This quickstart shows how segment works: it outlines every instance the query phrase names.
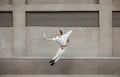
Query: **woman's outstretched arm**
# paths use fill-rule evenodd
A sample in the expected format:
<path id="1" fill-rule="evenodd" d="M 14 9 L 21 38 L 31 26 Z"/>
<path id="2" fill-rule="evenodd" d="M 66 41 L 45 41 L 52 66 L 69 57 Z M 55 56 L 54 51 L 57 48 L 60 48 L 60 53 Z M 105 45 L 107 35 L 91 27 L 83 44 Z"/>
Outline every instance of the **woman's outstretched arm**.
<path id="1" fill-rule="evenodd" d="M 73 31 L 78 31 L 78 28 L 76 27 L 71 30 Z"/>
<path id="2" fill-rule="evenodd" d="M 48 37 L 47 37 L 45 32 L 44 34 L 43 32 L 44 39 L 50 41 L 53 39 Z"/>

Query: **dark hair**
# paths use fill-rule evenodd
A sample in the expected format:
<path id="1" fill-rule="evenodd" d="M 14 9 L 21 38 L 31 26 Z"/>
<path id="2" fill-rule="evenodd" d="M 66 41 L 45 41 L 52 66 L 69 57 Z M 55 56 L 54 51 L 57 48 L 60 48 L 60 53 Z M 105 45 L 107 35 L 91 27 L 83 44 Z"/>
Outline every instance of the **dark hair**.
<path id="1" fill-rule="evenodd" d="M 62 36 L 63 32 L 62 29 L 61 31 L 60 29 L 59 31 Z M 67 42 L 69 42 L 69 38 L 68 37 Z"/>
<path id="2" fill-rule="evenodd" d="M 59 31 L 62 36 L 63 32 L 62 29 L 61 31 L 60 29 Z"/>

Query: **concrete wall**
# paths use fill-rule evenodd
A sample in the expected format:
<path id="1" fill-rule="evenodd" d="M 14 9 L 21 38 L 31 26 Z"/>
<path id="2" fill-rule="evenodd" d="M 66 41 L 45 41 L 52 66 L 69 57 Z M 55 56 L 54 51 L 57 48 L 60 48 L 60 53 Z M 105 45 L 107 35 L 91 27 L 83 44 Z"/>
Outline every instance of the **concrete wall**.
<path id="1" fill-rule="evenodd" d="M 114 26 L 113 31 L 113 49 L 114 55 L 112 56 L 119 57 L 120 57 L 120 28 L 119 27 L 115 28 Z"/>
<path id="2" fill-rule="evenodd" d="M 60 77 L 119 77 L 119 75 L 1 75 L 1 77 L 57 77 L 55 76 Z"/>
<path id="3" fill-rule="evenodd" d="M 0 27 L 0 56 L 2 57 L 3 56 L 7 57 L 11 57 L 13 52 L 13 44 L 12 46 L 13 42 L 13 36 L 12 32 L 13 34 L 12 28 L 6 28 Z"/>
<path id="4" fill-rule="evenodd" d="M 120 36 L 119 32 L 120 33 L 119 20 L 120 19 L 116 17 L 118 16 L 119 18 L 119 13 L 118 15 L 115 15 L 117 16 L 113 18 L 114 20 L 114 18 L 118 19 L 117 21 L 113 21 L 113 23 L 116 22 L 118 24 L 113 24 L 113 27 L 114 25 L 112 32 L 113 30 L 113 40 L 112 38 L 113 42 L 113 56 L 118 57 L 120 57 L 120 38 L 119 34 Z M 114 0 L 112 1 L 114 5 L 113 4 L 113 8 L 114 10 L 112 11 L 120 11 L 119 9 L 120 7 L 119 2 L 120 4 L 120 0 Z M 115 12 L 113 12 L 113 13 L 114 13 Z M 118 25 L 118 26 L 117 27 L 117 25 Z M 115 28 L 115 26 L 116 26 L 116 27 Z"/>
<path id="5" fill-rule="evenodd" d="M 89 74 L 94 75 L 120 75 L 120 59 L 89 59 L 73 60 L 65 60 L 65 59 L 60 61 L 53 66 L 50 66 L 48 62 L 49 60 L 30 59 L 23 59 L 25 60 L 17 59 L 0 59 L 0 75 L 62 75 L 60 74 L 65 75 L 73 75 L 77 74 L 78 75 L 83 74 L 83 75 L 87 74 L 85 75 L 91 75 Z"/>
<path id="6" fill-rule="evenodd" d="M 0 5 L 5 5 L 12 4 L 12 0 L 0 0 Z"/>
<path id="7" fill-rule="evenodd" d="M 27 4 L 74 4 L 72 3 L 79 4 L 98 4 L 99 2 L 99 0 L 73 0 L 75 1 L 71 0 L 56 0 L 58 1 L 54 0 L 27 0 Z"/>
<path id="8" fill-rule="evenodd" d="M 38 56 L 42 58 L 47 58 L 53 55 L 54 55 L 58 48 L 58 46 L 54 46 L 57 44 L 53 42 L 47 42 L 43 40 L 42 35 L 43 32 L 47 32 L 48 36 L 55 36 L 54 31 L 55 33 L 57 29 L 61 29 L 58 27 L 57 28 L 55 27 L 37 27 L 34 26 L 30 27 L 26 27 L 25 14 L 26 11 L 99 11 L 99 27 L 79 27 L 79 30 L 81 30 L 75 33 L 77 34 L 76 36 L 74 32 L 71 37 L 69 49 L 65 52 L 64 57 L 71 58 L 76 58 L 89 56 L 92 57 L 107 57 L 118 56 L 119 50 L 119 40 L 117 34 L 118 36 L 119 31 L 117 28 L 113 30 L 112 27 L 112 11 L 120 11 L 120 6 L 116 4 L 119 0 L 94 0 L 85 0 L 79 1 L 81 0 L 75 0 L 75 2 L 72 1 L 74 0 L 59 0 L 58 2 L 55 2 L 55 0 L 53 0 L 53 3 L 49 3 L 49 1 L 47 0 L 44 2 L 44 0 L 12 0 L 12 3 L 11 0 L 1 0 L 0 2 L 4 4 L 1 4 L 0 7 L 0 11 L 12 11 L 13 15 L 13 28 L 9 27 L 9 28 L 11 31 L 9 33 L 9 30 L 6 30 L 7 28 L 2 28 L 1 32 L 5 29 L 7 34 L 2 33 L 1 35 L 8 36 L 4 38 L 7 39 L 10 37 L 10 39 L 14 41 L 7 41 L 10 42 L 10 45 L 6 43 L 8 45 L 4 47 L 7 48 L 11 48 L 13 49 L 12 53 L 10 50 L 10 55 L 8 53 L 8 56 L 11 56 L 11 55 L 16 56 L 21 56 L 19 57 L 26 56 Z M 72 28 L 61 28 L 65 32 Z M 3 46 L 4 43 L 1 43 L 0 45 Z M 40 5 L 42 1 L 44 4 Z M 48 43 L 48 48 L 46 48 L 46 46 Z M 3 53 L 7 54 L 7 52 L 5 52 Z M 1 39 L 3 37 L 1 36 L 0 36 Z M 3 55 L 1 56 L 5 56 L 7 55 Z M 60 1 L 61 1 L 63 2 L 61 3 Z M 115 40 L 115 41 L 112 40 L 116 39 Z M 38 5 L 33 5 L 36 4 Z M 114 36 L 116 37 L 111 37 Z M 65 5 L 64 3 L 65 1 Z"/>
<path id="9" fill-rule="evenodd" d="M 120 1 L 120 0 L 112 0 L 113 4 L 115 5 L 119 5 Z"/>
<path id="10" fill-rule="evenodd" d="M 112 27 L 112 11 L 120 11 L 120 4 L 119 6 L 120 1 L 118 0 L 56 0 L 50 0 L 52 1 L 46 0 L 0 0 L 0 11 L 11 11 L 13 15 L 13 27 L 0 27 L 0 57 L 4 57 L 5 58 L 0 58 L 0 75 L 3 74 L 56 74 L 100 74 L 98 75 L 105 74 L 120 74 L 120 58 L 114 58 L 116 57 L 120 57 L 120 51 L 119 53 L 120 47 L 120 39 L 119 35 L 120 31 L 119 27 Z M 49 59 L 54 56 L 59 46 L 54 42 L 48 41 L 43 40 L 43 32 L 45 32 L 50 36 L 55 36 L 55 32 L 59 29 L 61 29 L 65 32 L 73 28 L 71 27 L 50 27 L 30 26 L 26 26 L 26 14 L 25 16 L 26 11 L 98 11 L 99 13 L 99 27 L 78 27 L 79 31 L 78 32 L 74 32 L 71 36 L 69 45 L 67 50 L 62 57 L 63 59 L 58 62 L 54 67 L 49 66 L 48 63 Z M 35 57 L 39 59 L 34 59 Z M 21 59 L 16 59 L 19 58 Z M 85 58 L 87 59 L 82 59 Z"/>
<path id="11" fill-rule="evenodd" d="M 79 31 L 75 32 L 73 32 L 70 38 L 70 42 L 69 42 L 67 50 L 64 55 L 64 57 L 68 58 L 72 58 L 87 57 L 92 56 L 90 57 L 95 57 L 99 56 L 99 28 L 95 27 L 91 28 L 93 27 L 89 28 L 85 27 L 86 28 L 78 28 Z M 53 37 L 57 36 L 56 35 L 57 30 L 61 29 L 62 30 L 64 31 L 62 32 L 66 32 L 74 28 L 68 27 L 28 27 L 26 28 L 27 32 L 26 31 L 27 38 L 26 36 L 27 42 L 26 40 L 27 46 L 27 52 L 28 56 L 37 56 L 45 58 L 52 57 L 57 51 L 59 47 L 59 46 L 56 42 L 52 41 L 47 41 L 43 39 L 43 33 L 46 32 L 48 36 Z"/>

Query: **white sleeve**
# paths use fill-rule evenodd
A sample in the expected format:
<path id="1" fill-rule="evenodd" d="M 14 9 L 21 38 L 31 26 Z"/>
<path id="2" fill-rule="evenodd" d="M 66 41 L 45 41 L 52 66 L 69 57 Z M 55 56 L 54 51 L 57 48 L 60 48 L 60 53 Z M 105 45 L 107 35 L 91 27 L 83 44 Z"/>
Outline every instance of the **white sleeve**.
<path id="1" fill-rule="evenodd" d="M 57 39 L 57 37 L 51 39 L 54 41 L 58 40 Z"/>
<path id="2" fill-rule="evenodd" d="M 72 30 L 71 30 L 67 32 L 67 34 L 71 34 L 72 32 Z"/>
<path id="3" fill-rule="evenodd" d="M 63 35 L 67 36 L 71 36 L 70 35 L 72 32 L 72 30 L 69 31 Z"/>

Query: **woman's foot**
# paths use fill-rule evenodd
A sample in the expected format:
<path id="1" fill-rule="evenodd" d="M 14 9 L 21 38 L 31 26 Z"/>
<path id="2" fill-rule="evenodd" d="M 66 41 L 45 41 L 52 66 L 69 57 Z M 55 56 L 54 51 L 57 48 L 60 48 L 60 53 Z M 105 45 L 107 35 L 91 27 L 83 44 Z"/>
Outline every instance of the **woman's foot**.
<path id="1" fill-rule="evenodd" d="M 52 62 L 54 63 L 51 63 L 51 67 L 52 66 L 56 63 Z"/>
<path id="2" fill-rule="evenodd" d="M 49 63 L 54 63 L 54 60 L 50 60 Z"/>

